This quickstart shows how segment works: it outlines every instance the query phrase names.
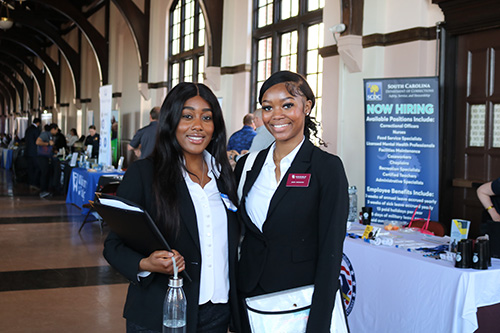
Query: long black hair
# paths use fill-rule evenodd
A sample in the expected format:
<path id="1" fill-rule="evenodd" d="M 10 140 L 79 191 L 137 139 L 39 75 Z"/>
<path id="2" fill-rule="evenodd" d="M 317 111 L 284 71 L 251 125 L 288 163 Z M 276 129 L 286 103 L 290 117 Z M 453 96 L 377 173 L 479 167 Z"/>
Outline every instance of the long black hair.
<path id="1" fill-rule="evenodd" d="M 238 202 L 234 177 L 226 152 L 226 130 L 221 108 L 217 98 L 209 88 L 203 84 L 184 82 L 174 87 L 167 95 L 161 107 L 158 125 L 158 129 L 154 151 L 151 156 L 154 164 L 153 187 L 153 193 L 155 198 L 157 222 L 170 238 L 178 235 L 180 223 L 178 194 L 176 187 L 179 182 L 183 181 L 183 170 L 187 171 L 183 161 L 183 150 L 176 137 L 176 132 L 185 102 L 191 98 L 199 96 L 205 100 L 211 107 L 214 130 L 211 141 L 206 149 L 215 159 L 216 165 L 211 167 L 219 169 L 223 190 L 234 203 Z"/>
<path id="2" fill-rule="evenodd" d="M 263 96 L 268 89 L 277 84 L 284 83 L 287 90 L 291 95 L 297 97 L 302 96 L 311 101 L 311 111 L 315 104 L 315 97 L 313 92 L 306 80 L 303 76 L 297 73 L 288 71 L 278 71 L 271 75 L 263 84 L 260 90 L 259 97 L 259 103 L 262 103 Z M 318 130 L 318 125 L 314 117 L 309 115 L 311 114 L 305 116 L 304 136 L 309 140 L 312 134 L 315 137 L 319 140 L 320 145 L 326 145 L 322 139 L 317 136 Z"/>

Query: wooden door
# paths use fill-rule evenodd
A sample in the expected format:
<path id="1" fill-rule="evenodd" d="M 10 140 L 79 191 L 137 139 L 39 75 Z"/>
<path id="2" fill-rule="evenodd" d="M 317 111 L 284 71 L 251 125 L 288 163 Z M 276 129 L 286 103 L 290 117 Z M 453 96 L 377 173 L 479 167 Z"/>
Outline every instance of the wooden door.
<path id="1" fill-rule="evenodd" d="M 453 159 L 453 199 L 452 218 L 460 218 L 472 221 L 470 236 L 475 237 L 479 232 L 479 226 L 483 209 L 476 195 L 476 189 L 479 184 L 500 177 L 500 61 L 496 61 L 500 56 L 500 29 L 495 29 L 458 36 L 457 43 L 457 60 L 455 90 L 456 111 L 455 128 L 455 149 Z"/>

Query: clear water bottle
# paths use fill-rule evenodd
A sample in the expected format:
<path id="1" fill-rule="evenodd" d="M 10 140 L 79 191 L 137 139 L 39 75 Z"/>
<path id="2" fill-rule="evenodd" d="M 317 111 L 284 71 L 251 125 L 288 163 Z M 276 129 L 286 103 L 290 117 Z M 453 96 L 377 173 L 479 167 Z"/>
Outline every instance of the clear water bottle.
<path id="1" fill-rule="evenodd" d="M 169 286 L 165 297 L 163 311 L 163 333 L 186 333 L 186 315 L 187 301 L 182 287 L 183 285 L 183 279 L 177 276 L 177 268 L 174 261 L 174 276 L 170 278 L 168 286 Z"/>
<path id="2" fill-rule="evenodd" d="M 357 202 L 357 190 L 356 186 L 351 186 L 348 188 L 349 198 L 349 212 L 347 221 L 352 223 L 356 221 L 358 219 Z"/>

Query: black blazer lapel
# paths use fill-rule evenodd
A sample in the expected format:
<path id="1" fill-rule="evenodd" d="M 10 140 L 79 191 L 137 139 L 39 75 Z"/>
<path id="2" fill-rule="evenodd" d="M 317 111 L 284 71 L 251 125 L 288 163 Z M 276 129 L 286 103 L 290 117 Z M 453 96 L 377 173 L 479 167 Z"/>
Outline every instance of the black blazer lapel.
<path id="1" fill-rule="evenodd" d="M 240 204 L 240 216 L 242 217 L 243 221 L 247 228 L 252 228 L 255 234 L 261 233 L 260 231 L 251 220 L 246 210 L 246 197 L 248 193 L 258 177 L 270 148 L 271 147 L 261 151 L 256 158 L 253 165 L 249 171 L 247 171 L 247 175 L 243 189 L 242 198 Z"/>
<path id="2" fill-rule="evenodd" d="M 247 175 L 243 189 L 242 197 L 243 201 L 244 199 L 248 193 L 255 182 L 259 175 L 266 158 L 267 155 L 269 151 L 270 147 L 258 153 L 258 155 L 255 160 L 253 165 L 249 171 L 247 171 Z"/>
<path id="3" fill-rule="evenodd" d="M 182 181 L 178 183 L 177 189 L 178 193 L 178 197 L 181 198 L 179 209 L 180 218 L 182 223 L 184 223 L 188 231 L 197 247 L 198 251 L 202 251 L 200 249 L 199 236 L 196 215 L 194 205 L 191 198 L 190 193 L 183 178 Z"/>
<path id="4" fill-rule="evenodd" d="M 269 218 L 285 195 L 289 189 L 286 185 L 289 174 L 300 173 L 307 173 L 310 167 L 311 163 L 311 157 L 314 146 L 309 140 L 305 139 L 305 140 L 302 146 L 299 150 L 290 167 L 287 172 L 282 179 L 274 195 L 271 200 L 266 220 Z M 265 223 L 263 229 L 266 225 Z"/>

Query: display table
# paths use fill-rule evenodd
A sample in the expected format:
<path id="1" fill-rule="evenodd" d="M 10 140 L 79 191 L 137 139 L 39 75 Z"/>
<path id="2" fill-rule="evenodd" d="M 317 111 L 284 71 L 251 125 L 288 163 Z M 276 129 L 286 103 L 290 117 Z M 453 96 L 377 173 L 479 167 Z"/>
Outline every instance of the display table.
<path id="1" fill-rule="evenodd" d="M 476 312 L 478 307 L 500 303 L 500 259 L 492 259 L 492 266 L 487 270 L 463 269 L 455 268 L 452 262 L 423 257 L 421 253 L 410 252 L 400 248 L 371 245 L 362 240 L 347 237 L 344 246 L 344 251 L 352 266 L 355 276 L 356 293 L 352 310 L 348 318 L 351 332 L 474 332 L 478 327 Z M 411 237 L 423 240 L 429 237 L 415 232 Z M 391 232 L 402 239 L 411 235 L 400 232 Z"/>
<path id="2" fill-rule="evenodd" d="M 102 176 L 112 176 L 123 175 L 125 172 L 112 171 L 114 172 L 94 171 L 89 171 L 83 168 L 72 168 L 66 201 L 66 203 L 73 204 L 80 208 L 82 214 L 86 214 L 88 210 L 82 207 L 83 205 L 94 199 L 96 189 L 98 185 L 99 179 Z"/>
<path id="3" fill-rule="evenodd" d="M 1 152 L 0 157 L 1 155 L 1 160 L 0 167 L 1 167 L 8 170 L 11 169 L 12 165 L 13 150 L 11 149 L 4 148 L 0 148 Z"/>

